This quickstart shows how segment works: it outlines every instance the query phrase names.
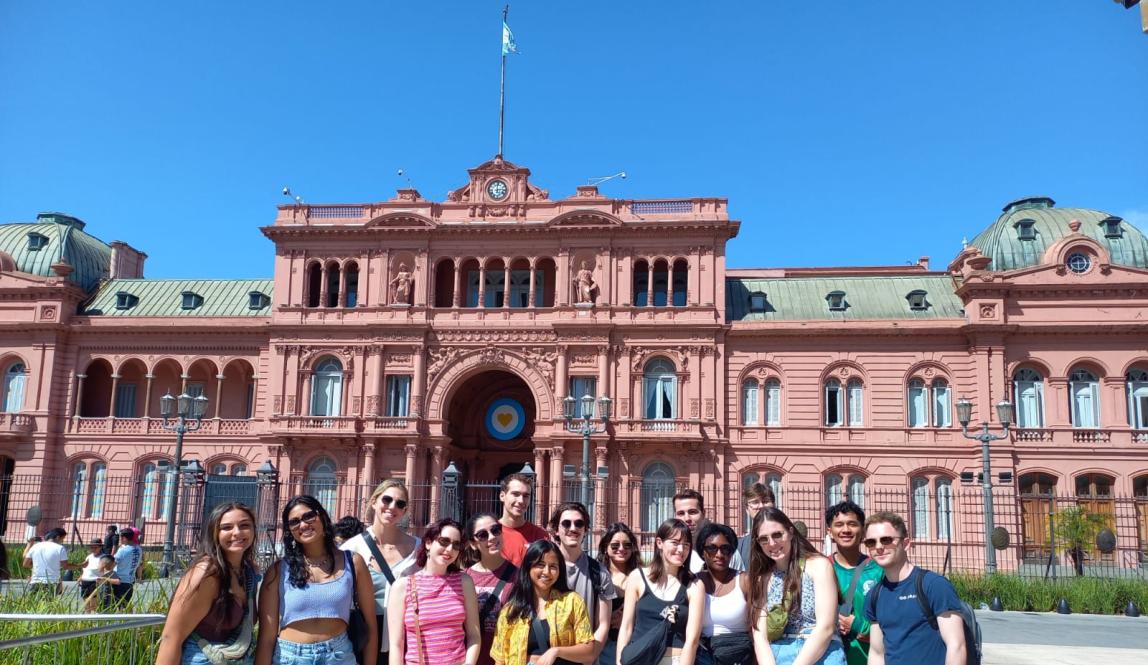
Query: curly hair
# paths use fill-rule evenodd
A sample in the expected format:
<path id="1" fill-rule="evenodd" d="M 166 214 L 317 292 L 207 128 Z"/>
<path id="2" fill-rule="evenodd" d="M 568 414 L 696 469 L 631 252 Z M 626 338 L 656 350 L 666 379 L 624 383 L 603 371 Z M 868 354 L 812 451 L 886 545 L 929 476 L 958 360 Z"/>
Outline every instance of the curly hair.
<path id="1" fill-rule="evenodd" d="M 297 506 L 302 505 L 318 514 L 323 533 L 324 552 L 331 557 L 333 564 L 338 561 L 336 556 L 339 552 L 334 543 L 334 529 L 329 514 L 317 499 L 309 495 L 299 495 L 289 499 L 282 512 L 282 544 L 284 553 L 282 558 L 287 564 L 289 581 L 294 587 L 302 589 L 307 587 L 309 574 L 302 546 L 295 538 L 288 524 L 290 512 Z"/>
<path id="2" fill-rule="evenodd" d="M 728 542 L 736 549 L 738 545 L 738 539 L 732 528 L 725 524 L 714 522 L 708 522 L 700 527 L 696 543 L 694 548 L 698 555 L 705 561 L 705 555 L 704 548 L 706 543 L 709 539 L 719 535 L 725 537 Z"/>

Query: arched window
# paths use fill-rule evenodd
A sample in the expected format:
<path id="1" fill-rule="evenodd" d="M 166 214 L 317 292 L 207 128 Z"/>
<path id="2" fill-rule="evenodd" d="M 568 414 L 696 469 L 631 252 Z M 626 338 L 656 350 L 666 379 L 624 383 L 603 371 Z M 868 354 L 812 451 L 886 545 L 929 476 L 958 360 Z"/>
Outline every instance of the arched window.
<path id="1" fill-rule="evenodd" d="M 632 276 L 633 292 L 633 305 L 637 307 L 643 307 L 648 305 L 649 269 L 647 260 L 640 260 L 634 263 Z"/>
<path id="2" fill-rule="evenodd" d="M 330 458 L 320 457 L 312 462 L 307 468 L 306 479 L 304 485 L 304 494 L 308 494 L 316 498 L 330 514 L 335 514 L 335 504 L 337 493 L 337 478 L 336 474 L 337 468 L 335 464 Z"/>
<path id="3" fill-rule="evenodd" d="M 1023 554 L 1025 558 L 1043 560 L 1049 556 L 1049 517 L 1056 509 L 1054 504 L 1057 480 L 1054 476 L 1042 473 L 1027 473 L 1020 476 L 1017 489 L 1021 500 L 1021 521 Z"/>
<path id="4" fill-rule="evenodd" d="M 74 517 L 85 517 L 88 487 L 87 489 L 87 462 L 80 462 L 73 465 L 72 480 L 73 485 L 72 496 L 72 502 L 70 515 Z"/>
<path id="5" fill-rule="evenodd" d="M 345 284 L 345 294 L 344 298 L 346 307 L 351 308 L 356 307 L 358 302 L 357 298 L 358 294 L 359 274 L 357 263 L 351 262 L 346 267 L 344 276 Z"/>
<path id="6" fill-rule="evenodd" d="M 865 504 L 865 477 L 860 474 L 851 474 L 846 477 L 836 473 L 825 475 L 825 495 L 827 507 L 840 503 L 846 497 L 863 508 Z"/>
<path id="7" fill-rule="evenodd" d="M 743 383 L 742 390 L 742 424 L 746 426 L 756 426 L 759 422 L 758 406 L 759 404 L 759 387 L 758 382 L 754 379 L 748 379 Z"/>
<path id="8" fill-rule="evenodd" d="M 1126 373 L 1126 389 L 1128 401 L 1128 413 L 1130 426 L 1135 429 L 1148 429 L 1148 370 L 1135 368 Z"/>
<path id="9" fill-rule="evenodd" d="M 26 369 L 23 363 L 18 362 L 9 366 L 4 375 L 3 396 L 3 411 L 13 413 L 21 411 L 24 403 L 24 398 L 26 375 Z"/>
<path id="10" fill-rule="evenodd" d="M 932 385 L 932 399 L 931 403 L 932 411 L 932 423 L 934 427 L 950 427 L 952 422 L 951 411 L 951 392 L 947 381 L 940 379 L 935 379 Z"/>
<path id="11" fill-rule="evenodd" d="M 924 427 L 928 425 L 927 404 L 927 389 L 923 380 L 919 379 L 913 379 L 908 386 L 908 397 L 907 406 L 909 427 Z"/>
<path id="12" fill-rule="evenodd" d="M 322 268 L 319 263 L 313 263 L 308 267 L 307 278 L 307 307 L 319 307 L 322 300 Z"/>
<path id="13" fill-rule="evenodd" d="M 168 520 L 167 512 L 170 498 L 176 487 L 176 475 L 173 471 L 171 462 L 167 460 L 160 460 L 146 463 L 141 466 L 137 484 L 138 488 L 137 493 L 138 498 L 137 513 L 139 517 L 150 520 Z"/>
<path id="14" fill-rule="evenodd" d="M 659 259 L 654 262 L 653 279 L 653 300 L 652 304 L 655 306 L 667 306 L 669 266 L 667 260 Z"/>
<path id="15" fill-rule="evenodd" d="M 927 385 L 923 379 L 915 378 L 909 382 L 907 392 L 907 414 L 909 427 L 951 427 L 951 404 L 949 384 L 943 379 L 935 379 L 931 385 Z"/>
<path id="16" fill-rule="evenodd" d="M 325 294 L 324 303 L 326 307 L 334 308 L 339 306 L 340 270 L 338 264 L 332 263 L 326 268 L 327 284 L 327 293 Z"/>
<path id="17" fill-rule="evenodd" d="M 952 536 L 952 481 L 949 477 L 921 475 L 911 478 L 912 537 L 917 540 L 928 540 L 949 541 Z"/>
<path id="18" fill-rule="evenodd" d="M 227 475 L 227 464 L 223 463 L 217 463 L 212 465 L 210 475 Z"/>
<path id="19" fill-rule="evenodd" d="M 343 376 L 342 365 L 337 359 L 329 357 L 320 361 L 313 374 L 312 383 L 311 408 L 311 416 L 337 416 L 341 414 L 341 403 Z"/>
<path id="20" fill-rule="evenodd" d="M 678 259 L 673 263 L 672 292 L 672 306 L 679 307 L 685 307 L 687 304 L 687 291 L 689 267 L 688 261 L 684 259 Z"/>
<path id="21" fill-rule="evenodd" d="M 775 379 L 768 379 L 765 385 L 765 415 L 766 425 L 774 426 L 780 425 L 781 397 L 781 384 L 779 380 Z"/>
<path id="22" fill-rule="evenodd" d="M 72 466 L 72 499 L 70 516 L 77 518 L 88 518 L 97 519 L 102 518 L 105 500 L 107 476 L 105 463 L 97 461 L 79 461 Z"/>
<path id="23" fill-rule="evenodd" d="M 646 420 L 667 419 L 673 419 L 677 418 L 676 403 L 676 392 L 677 377 L 674 366 L 670 361 L 664 358 L 658 357 L 649 361 L 646 365 L 643 377 L 644 391 L 644 414 Z"/>
<path id="24" fill-rule="evenodd" d="M 824 403 L 825 425 L 831 427 L 841 426 L 845 424 L 854 427 L 863 425 L 863 412 L 864 384 L 859 378 L 852 378 L 843 386 L 837 379 L 831 379 L 826 382 L 824 388 Z"/>
<path id="25" fill-rule="evenodd" d="M 247 471 L 247 467 L 246 464 L 238 463 L 233 465 L 232 464 L 230 475 L 235 476 L 239 476 L 246 475 Z"/>
<path id="26" fill-rule="evenodd" d="M 1042 376 L 1034 370 L 1025 368 L 1016 372 L 1013 379 L 1015 396 L 1017 428 L 1039 428 L 1044 426 L 1043 405 L 1044 380 Z"/>
<path id="27" fill-rule="evenodd" d="M 676 485 L 674 472 L 667 464 L 656 462 L 647 467 L 642 476 L 641 489 L 641 505 L 645 508 L 641 516 L 641 527 L 644 532 L 655 532 L 661 523 L 673 515 L 672 499 L 676 491 Z"/>
<path id="28" fill-rule="evenodd" d="M 1078 368 L 1071 373 L 1069 382 L 1070 386 L 1070 410 L 1073 426 L 1079 428 L 1094 428 L 1099 427 L 1099 381 L 1096 375 L 1086 369 Z"/>

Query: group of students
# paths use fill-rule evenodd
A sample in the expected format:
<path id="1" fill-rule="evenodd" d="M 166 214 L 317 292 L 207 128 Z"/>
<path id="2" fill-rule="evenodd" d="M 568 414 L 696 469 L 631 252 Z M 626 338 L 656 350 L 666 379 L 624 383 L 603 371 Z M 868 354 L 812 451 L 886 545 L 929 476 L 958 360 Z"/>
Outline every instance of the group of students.
<path id="1" fill-rule="evenodd" d="M 610 526 L 598 543 L 596 558 L 583 547 L 592 526 L 586 507 L 574 501 L 558 505 L 543 528 L 526 520 L 533 490 L 530 477 L 516 474 L 502 480 L 502 514 L 482 513 L 470 516 L 465 525 L 448 518 L 430 524 L 420 539 L 401 528 L 411 498 L 401 480 L 386 480 L 370 495 L 365 530 L 336 545 L 336 529 L 320 502 L 306 494 L 290 499 L 282 511 L 284 555 L 259 577 L 253 561 L 256 521 L 249 507 L 234 502 L 217 507 L 206 521 L 201 555 L 175 590 L 156 659 L 160 665 L 216 663 L 363 665 L 546 665 L 575 663 L 609 665 L 772 665 L 949 664 L 966 661 L 958 598 L 945 578 L 913 567 L 906 558 L 910 543 L 902 518 L 885 512 L 866 519 L 862 508 L 847 501 L 830 508 L 825 519 L 837 549 L 831 558 L 821 554 L 774 504 L 770 489 L 757 483 L 744 496 L 751 529 L 740 537 L 730 527 L 706 520 L 702 494 L 688 489 L 673 497 L 674 516 L 659 525 L 649 566 L 643 566 L 637 538 L 624 523 Z M 933 617 L 911 615 L 924 607 L 910 589 L 927 590 Z M 873 560 L 860 553 L 863 542 Z"/>
<path id="2" fill-rule="evenodd" d="M 140 535 L 136 529 L 129 527 L 119 531 L 114 525 L 108 527 L 107 537 L 90 540 L 88 556 L 82 565 L 70 562 L 67 548 L 63 545 L 67 532 L 61 528 L 50 529 L 43 538 L 35 537 L 30 539 L 23 554 L 23 566 L 30 569 L 28 593 L 34 595 L 55 596 L 63 593 L 62 570 L 80 571 L 79 588 L 85 612 L 107 611 L 122 606 L 131 600 L 135 583 L 143 564 L 143 553 L 139 543 Z"/>

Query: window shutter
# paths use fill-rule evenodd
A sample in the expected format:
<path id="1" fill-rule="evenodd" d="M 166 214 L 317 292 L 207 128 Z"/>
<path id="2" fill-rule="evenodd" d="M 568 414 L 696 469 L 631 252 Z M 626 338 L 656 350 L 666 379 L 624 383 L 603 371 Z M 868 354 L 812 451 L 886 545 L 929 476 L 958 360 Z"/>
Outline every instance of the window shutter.
<path id="1" fill-rule="evenodd" d="M 908 390 L 908 423 L 909 427 L 924 427 L 927 423 L 925 389 L 924 383 L 917 380 L 910 382 Z"/>
<path id="2" fill-rule="evenodd" d="M 849 408 L 849 422 L 850 426 L 859 426 L 863 425 L 863 385 L 858 381 L 851 381 L 848 386 L 849 392 L 848 406 Z"/>
<path id="3" fill-rule="evenodd" d="M 780 425 L 781 384 L 776 381 L 770 381 L 767 385 L 766 399 L 767 413 L 767 425 Z"/>
<path id="4" fill-rule="evenodd" d="M 912 478 L 912 501 L 913 523 L 913 539 L 927 539 L 929 534 L 929 494 L 928 479 L 923 477 Z"/>
<path id="5" fill-rule="evenodd" d="M 756 381 L 751 380 L 745 382 L 742 389 L 743 403 L 743 425 L 758 425 L 758 386 Z"/>

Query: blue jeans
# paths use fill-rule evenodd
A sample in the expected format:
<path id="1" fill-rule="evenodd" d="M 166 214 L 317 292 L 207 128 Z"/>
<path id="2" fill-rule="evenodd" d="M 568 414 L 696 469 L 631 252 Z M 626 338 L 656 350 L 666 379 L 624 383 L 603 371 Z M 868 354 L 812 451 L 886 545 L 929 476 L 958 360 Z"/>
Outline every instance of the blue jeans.
<path id="1" fill-rule="evenodd" d="M 211 663 L 203 653 L 197 642 L 197 638 L 193 635 L 190 639 L 185 640 L 182 647 L 180 665 L 211 665 Z M 231 661 L 238 665 L 251 665 L 254 661 L 254 649 L 252 649 L 252 653 L 246 658 L 241 661 Z"/>
<path id="2" fill-rule="evenodd" d="M 792 665 L 805 643 L 805 637 L 796 637 L 792 638 L 785 638 L 769 643 L 777 665 Z M 846 665 L 845 653 L 841 642 L 837 639 L 832 639 L 825 652 L 815 665 Z"/>
<path id="3" fill-rule="evenodd" d="M 278 639 L 272 661 L 273 665 L 356 665 L 356 660 L 351 642 L 345 632 L 337 637 L 326 641 L 308 644 L 296 643 L 282 639 Z"/>

